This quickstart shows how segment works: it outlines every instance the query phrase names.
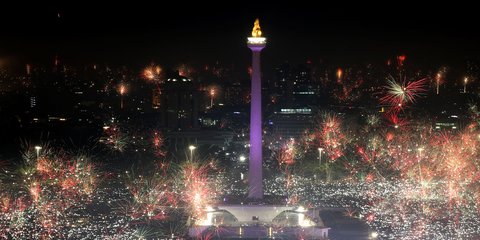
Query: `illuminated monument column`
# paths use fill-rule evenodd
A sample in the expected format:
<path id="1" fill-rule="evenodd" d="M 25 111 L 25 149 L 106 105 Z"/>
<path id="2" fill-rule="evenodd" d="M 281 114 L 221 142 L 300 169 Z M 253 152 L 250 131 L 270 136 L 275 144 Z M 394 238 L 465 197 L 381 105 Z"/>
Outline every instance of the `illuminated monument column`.
<path id="1" fill-rule="evenodd" d="M 277 236 L 283 239 L 298 239 L 299 235 L 307 239 L 328 239 L 328 232 L 330 228 L 324 226 L 319 214 L 319 210 L 315 208 L 307 209 L 301 206 L 273 205 L 268 205 L 262 204 L 263 195 L 262 158 L 262 122 L 261 89 L 260 56 L 261 50 L 266 46 L 266 40 L 262 35 L 258 19 L 257 18 L 252 33 L 252 37 L 248 37 L 248 46 L 252 51 L 252 67 L 250 137 L 249 186 L 248 198 L 251 200 L 256 200 L 257 204 L 243 204 L 238 205 L 232 204 L 214 206 L 207 207 L 204 216 L 195 220 L 193 225 L 189 229 L 189 236 L 196 239 L 208 236 L 217 236 L 221 239 L 231 238 L 240 239 L 271 239 Z M 281 231 L 273 230 L 271 226 L 280 227 Z M 219 227 L 223 230 L 218 232 Z M 313 220 L 318 218 L 318 222 Z"/>
<path id="2" fill-rule="evenodd" d="M 248 178 L 249 186 L 248 198 L 253 199 L 263 199 L 262 154 L 262 114 L 261 91 L 261 81 L 260 58 L 261 50 L 266 46 L 266 38 L 261 37 L 262 33 L 260 27 L 258 18 L 256 20 L 252 32 L 252 37 L 248 37 L 248 46 L 252 51 L 252 62 L 251 85 L 251 101 L 250 124 L 250 149 L 249 170 L 249 174 Z"/>

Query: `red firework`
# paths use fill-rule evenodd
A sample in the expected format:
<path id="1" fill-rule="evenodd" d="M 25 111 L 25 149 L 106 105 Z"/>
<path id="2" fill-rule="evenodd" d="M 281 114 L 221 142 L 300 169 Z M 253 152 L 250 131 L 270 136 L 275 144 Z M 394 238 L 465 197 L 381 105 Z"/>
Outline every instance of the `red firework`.
<path id="1" fill-rule="evenodd" d="M 427 90 L 428 83 L 426 78 L 421 79 L 415 81 L 407 82 L 404 77 L 402 84 L 391 77 L 388 81 L 388 85 L 385 87 L 387 91 L 385 96 L 380 99 L 381 103 L 386 104 L 392 107 L 397 110 L 403 109 L 406 104 L 416 102 L 417 98 L 423 95 Z"/>

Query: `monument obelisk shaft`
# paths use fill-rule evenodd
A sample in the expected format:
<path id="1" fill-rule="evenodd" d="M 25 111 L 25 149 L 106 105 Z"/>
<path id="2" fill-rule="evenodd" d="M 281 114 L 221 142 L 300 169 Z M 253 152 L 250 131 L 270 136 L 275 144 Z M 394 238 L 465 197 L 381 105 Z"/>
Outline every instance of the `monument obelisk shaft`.
<path id="1" fill-rule="evenodd" d="M 262 110 L 261 87 L 261 67 L 260 60 L 261 50 L 266 46 L 266 39 L 260 35 L 262 35 L 258 18 L 255 22 L 252 32 L 252 37 L 248 37 L 248 46 L 252 51 L 252 62 L 251 85 L 251 101 L 250 124 L 250 148 L 249 171 L 248 180 L 249 184 L 248 197 L 250 199 L 263 199 L 263 183 L 262 164 L 263 160 L 262 153 Z"/>

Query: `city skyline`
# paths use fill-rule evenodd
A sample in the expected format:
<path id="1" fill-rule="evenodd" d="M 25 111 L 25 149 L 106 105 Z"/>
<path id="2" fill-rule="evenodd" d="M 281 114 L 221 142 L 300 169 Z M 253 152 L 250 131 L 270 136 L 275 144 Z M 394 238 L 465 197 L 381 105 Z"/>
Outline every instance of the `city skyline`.
<path id="1" fill-rule="evenodd" d="M 463 4 L 424 6 L 401 2 L 394 6 L 365 3 L 294 3 L 226 3 L 222 5 L 180 2 L 173 4 L 119 3 L 102 6 L 84 1 L 70 5 L 50 4 L 29 5 L 8 9 L 0 18 L 6 24 L 0 44 L 0 238 L 15 239 L 264 239 L 364 240 L 371 239 L 478 239 L 480 234 L 480 55 L 473 7 Z"/>

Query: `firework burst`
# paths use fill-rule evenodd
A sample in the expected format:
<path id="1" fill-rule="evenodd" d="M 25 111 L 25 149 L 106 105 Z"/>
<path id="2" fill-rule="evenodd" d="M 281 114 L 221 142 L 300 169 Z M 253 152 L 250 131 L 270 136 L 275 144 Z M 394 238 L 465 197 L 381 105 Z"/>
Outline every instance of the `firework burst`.
<path id="1" fill-rule="evenodd" d="M 214 188 L 212 179 L 209 177 L 209 173 L 213 170 L 211 163 L 201 164 L 197 162 L 189 161 L 184 163 L 180 167 L 180 172 L 181 180 L 178 186 L 181 191 L 182 200 L 187 208 L 192 218 L 197 219 L 204 213 L 207 205 L 211 204 L 213 200 L 217 197 Z"/>
<path id="2" fill-rule="evenodd" d="M 383 104 L 386 104 L 397 110 L 402 109 L 409 103 L 413 103 L 421 96 L 427 91 L 427 77 L 419 80 L 407 82 L 405 76 L 402 80 L 402 82 L 397 81 L 392 76 L 387 80 L 386 93 L 380 100 Z"/>
<path id="3" fill-rule="evenodd" d="M 36 238 L 64 238 L 66 232 L 72 229 L 72 216 L 74 216 L 92 201 L 93 197 L 101 178 L 89 157 L 85 155 L 70 155 L 60 151 L 53 151 L 43 146 L 44 152 L 36 157 L 32 157 L 28 150 L 24 154 L 24 163 L 16 171 L 12 171 L 4 181 L 9 183 L 9 188 L 2 188 L 1 199 L 1 209 L 3 213 L 0 219 L 0 236 L 8 236 L 13 239 Z"/>
<path id="4" fill-rule="evenodd" d="M 161 66 L 153 64 L 147 66 L 142 72 L 141 76 L 145 79 L 149 81 L 152 81 L 158 83 L 162 83 L 164 79 L 163 78 L 163 70 Z"/>

